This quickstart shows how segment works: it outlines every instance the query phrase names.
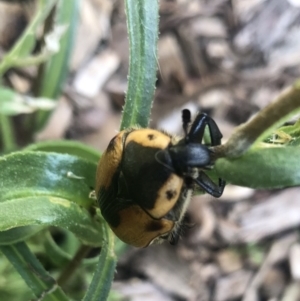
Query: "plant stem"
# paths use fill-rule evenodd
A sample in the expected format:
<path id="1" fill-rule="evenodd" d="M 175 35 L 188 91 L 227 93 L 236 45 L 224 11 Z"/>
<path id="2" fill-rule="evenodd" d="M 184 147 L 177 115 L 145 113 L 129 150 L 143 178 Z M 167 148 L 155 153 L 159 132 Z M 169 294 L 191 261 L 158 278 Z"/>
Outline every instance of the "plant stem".
<path id="1" fill-rule="evenodd" d="M 1 133 L 3 144 L 3 148 L 4 152 L 8 152 L 16 149 L 17 147 L 17 145 L 15 139 L 13 128 L 10 117 L 2 114 L 0 114 L 0 125 Z"/>
<path id="2" fill-rule="evenodd" d="M 159 8 L 157 0 L 125 0 L 125 8 L 127 19 L 127 24 L 130 48 L 130 56 L 128 82 L 128 87 L 126 95 L 126 99 L 121 124 L 121 130 L 137 124 L 142 127 L 148 127 L 155 88 L 157 65 L 157 50 L 158 28 L 158 10 Z"/>
<path id="3" fill-rule="evenodd" d="M 91 283 L 87 292 L 83 300 L 84 301 L 106 301 L 108 296 L 113 279 L 115 271 L 116 262 L 117 258 L 114 252 L 114 235 L 106 223 L 103 220 L 103 244 L 96 269 Z"/>
<path id="4" fill-rule="evenodd" d="M 281 93 L 274 102 L 269 105 L 262 110 L 253 118 L 248 122 L 236 128 L 235 132 L 233 134 L 225 144 L 214 148 L 217 158 L 226 157 L 234 158 L 240 156 L 248 150 L 254 142 L 260 141 L 267 136 L 272 133 L 272 131 L 281 125 L 292 116 L 296 114 L 300 109 L 300 81 L 297 81 L 294 85 Z"/>
<path id="5" fill-rule="evenodd" d="M 91 249 L 91 247 L 90 246 L 82 245 L 80 247 L 71 261 L 69 262 L 60 275 L 57 280 L 58 285 L 63 286 L 70 278 L 73 274 L 75 270 L 79 267 L 82 261 L 89 252 Z"/>

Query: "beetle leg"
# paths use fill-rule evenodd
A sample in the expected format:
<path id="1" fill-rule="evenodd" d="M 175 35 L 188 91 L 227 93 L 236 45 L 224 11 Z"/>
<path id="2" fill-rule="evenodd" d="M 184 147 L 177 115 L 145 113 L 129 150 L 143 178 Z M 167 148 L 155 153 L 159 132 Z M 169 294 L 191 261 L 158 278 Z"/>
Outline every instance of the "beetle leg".
<path id="1" fill-rule="evenodd" d="M 172 245 L 176 245 L 181 237 L 185 234 L 186 230 L 188 230 L 192 228 L 193 226 L 194 225 L 186 222 L 186 218 L 184 218 L 184 220 L 177 224 L 177 228 L 172 231 L 167 238 L 169 243 Z"/>
<path id="2" fill-rule="evenodd" d="M 222 144 L 221 143 L 222 135 L 217 125 L 213 119 L 206 114 L 204 113 L 198 113 L 198 114 L 195 119 L 188 134 L 188 141 L 191 142 L 197 143 L 201 143 L 201 142 L 203 138 L 206 125 L 209 127 L 210 134 L 211 138 L 211 145 L 213 146 Z"/>
<path id="3" fill-rule="evenodd" d="M 219 177 L 219 181 L 218 185 L 211 180 L 204 172 L 200 171 L 198 178 L 194 179 L 195 183 L 197 184 L 208 193 L 217 198 L 221 196 L 223 192 L 225 185 L 225 181 L 220 178 Z"/>
<path id="4" fill-rule="evenodd" d="M 180 231 L 178 230 L 177 229 L 174 233 L 174 231 L 169 235 L 168 240 L 170 244 L 174 246 L 175 244 L 176 246 L 180 238 Z"/>
<path id="5" fill-rule="evenodd" d="M 186 139 L 188 136 L 188 127 L 191 121 L 191 113 L 189 109 L 183 109 L 182 112 L 182 124 Z"/>

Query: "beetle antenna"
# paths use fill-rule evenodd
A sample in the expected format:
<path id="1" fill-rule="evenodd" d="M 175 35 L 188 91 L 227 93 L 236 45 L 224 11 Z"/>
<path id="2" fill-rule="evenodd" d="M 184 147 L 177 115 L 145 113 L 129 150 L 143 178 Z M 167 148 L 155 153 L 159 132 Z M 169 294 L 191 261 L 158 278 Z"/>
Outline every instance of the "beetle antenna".
<path id="1" fill-rule="evenodd" d="M 182 118 L 183 130 L 185 135 L 185 139 L 187 143 L 189 138 L 188 135 L 188 127 L 191 121 L 191 113 L 189 109 L 183 109 L 182 112 Z"/>

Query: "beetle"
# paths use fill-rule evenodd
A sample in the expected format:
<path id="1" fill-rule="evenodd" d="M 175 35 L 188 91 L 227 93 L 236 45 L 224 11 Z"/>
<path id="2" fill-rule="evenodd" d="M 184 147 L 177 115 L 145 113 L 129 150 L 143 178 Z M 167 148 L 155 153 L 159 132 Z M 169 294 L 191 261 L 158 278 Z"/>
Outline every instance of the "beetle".
<path id="1" fill-rule="evenodd" d="M 217 125 L 213 119 L 204 113 L 198 113 L 194 121 L 188 130 L 191 119 L 191 112 L 186 109 L 182 111 L 183 130 L 185 134 L 183 138 L 178 138 L 163 131 L 147 128 L 140 128 L 134 127 L 119 132 L 110 142 L 98 163 L 96 179 L 96 196 L 103 216 L 117 237 L 126 243 L 138 247 L 146 247 L 152 244 L 166 240 L 175 245 L 180 237 L 180 230 L 184 225 L 183 219 L 193 191 L 196 186 L 215 197 L 221 197 L 225 186 L 225 181 L 219 178 L 218 183 L 214 183 L 206 174 L 204 170 L 212 168 L 214 163 L 212 146 L 221 145 L 222 135 Z M 206 126 L 208 126 L 211 141 L 210 146 L 201 144 Z"/>

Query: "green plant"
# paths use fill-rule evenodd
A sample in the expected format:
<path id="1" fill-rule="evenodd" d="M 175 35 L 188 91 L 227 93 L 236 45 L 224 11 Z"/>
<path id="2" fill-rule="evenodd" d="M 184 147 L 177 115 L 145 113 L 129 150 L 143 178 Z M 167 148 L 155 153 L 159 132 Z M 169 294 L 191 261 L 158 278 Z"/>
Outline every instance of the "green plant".
<path id="1" fill-rule="evenodd" d="M 300 164 L 299 158 L 299 121 L 292 126 L 286 127 L 280 127 L 284 122 L 289 120 L 294 115 L 300 111 L 300 83 L 298 80 L 294 85 L 284 92 L 271 104 L 265 108 L 247 123 L 238 127 L 227 142 L 216 149 L 216 154 L 220 159 L 216 161 L 215 169 L 218 174 L 229 182 L 237 185 L 263 189 L 270 189 L 281 188 L 300 185 L 300 176 L 299 172 Z M 286 134 L 284 139 L 278 139 L 281 133 Z"/>
<path id="2" fill-rule="evenodd" d="M 91 282 L 83 300 L 107 300 L 117 259 L 114 253 L 114 238 L 93 200 L 88 197 L 94 182 L 96 167 L 100 154 L 78 143 L 63 141 L 36 144 L 17 152 L 0 157 L 0 250 L 16 269 L 31 290 L 27 295 L 46 300 L 65 300 L 69 299 L 59 285 L 74 274 L 74 266 L 80 271 L 82 267 L 75 264 L 76 260 L 84 258 L 91 248 L 101 248 L 96 268 L 94 260 L 84 260 L 82 265 L 90 272 L 85 274 L 84 282 Z M 275 129 L 300 109 L 299 82 L 287 92 L 280 96 L 277 101 L 261 112 L 250 122 L 238 128 L 226 144 L 215 148 L 216 162 L 213 173 L 231 183 L 256 188 L 275 188 L 299 185 L 300 181 L 298 156 L 299 150 L 299 122 L 293 126 L 279 128 L 291 138 L 276 144 L 277 138 L 272 136 Z M 126 8 L 130 46 L 130 61 L 129 82 L 121 129 L 137 124 L 147 128 L 154 92 L 157 65 L 156 48 L 158 33 L 158 1 L 148 0 L 126 0 Z M 34 43 L 33 39 L 35 29 L 49 16 L 57 1 L 40 0 L 38 13 L 15 46 L 0 65 L 0 76 L 9 68 L 44 62 L 45 52 L 33 58 L 30 54 Z M 43 98 L 33 98 L 34 109 L 13 92 L 1 87 L 0 98 L 1 137 L 5 152 L 17 148 L 9 115 L 23 113 L 27 110 L 37 111 L 36 122 L 40 128 L 47 118 L 47 114 L 40 111 Z M 51 106 L 58 94 L 59 89 L 57 81 L 56 87 L 41 85 L 45 90 L 38 92 L 36 96 L 47 97 L 46 103 Z M 53 239 L 56 232 L 53 227 L 64 229 L 59 232 L 65 239 L 65 244 L 58 248 Z M 49 67 L 43 75 L 53 82 L 58 78 L 55 68 Z M 69 51 L 63 47 L 54 59 L 61 68 L 61 62 Z M 55 267 L 50 275 L 37 259 L 35 253 L 46 265 L 50 262 Z M 60 0 L 56 13 L 60 13 L 64 3 L 70 2 Z M 0 267 L 0 274 L 7 270 L 7 262 Z M 65 66 L 58 74 L 63 77 L 66 72 Z M 8 279 L 13 278 L 11 269 Z M 6 290 L 3 299 L 9 294 Z"/>

